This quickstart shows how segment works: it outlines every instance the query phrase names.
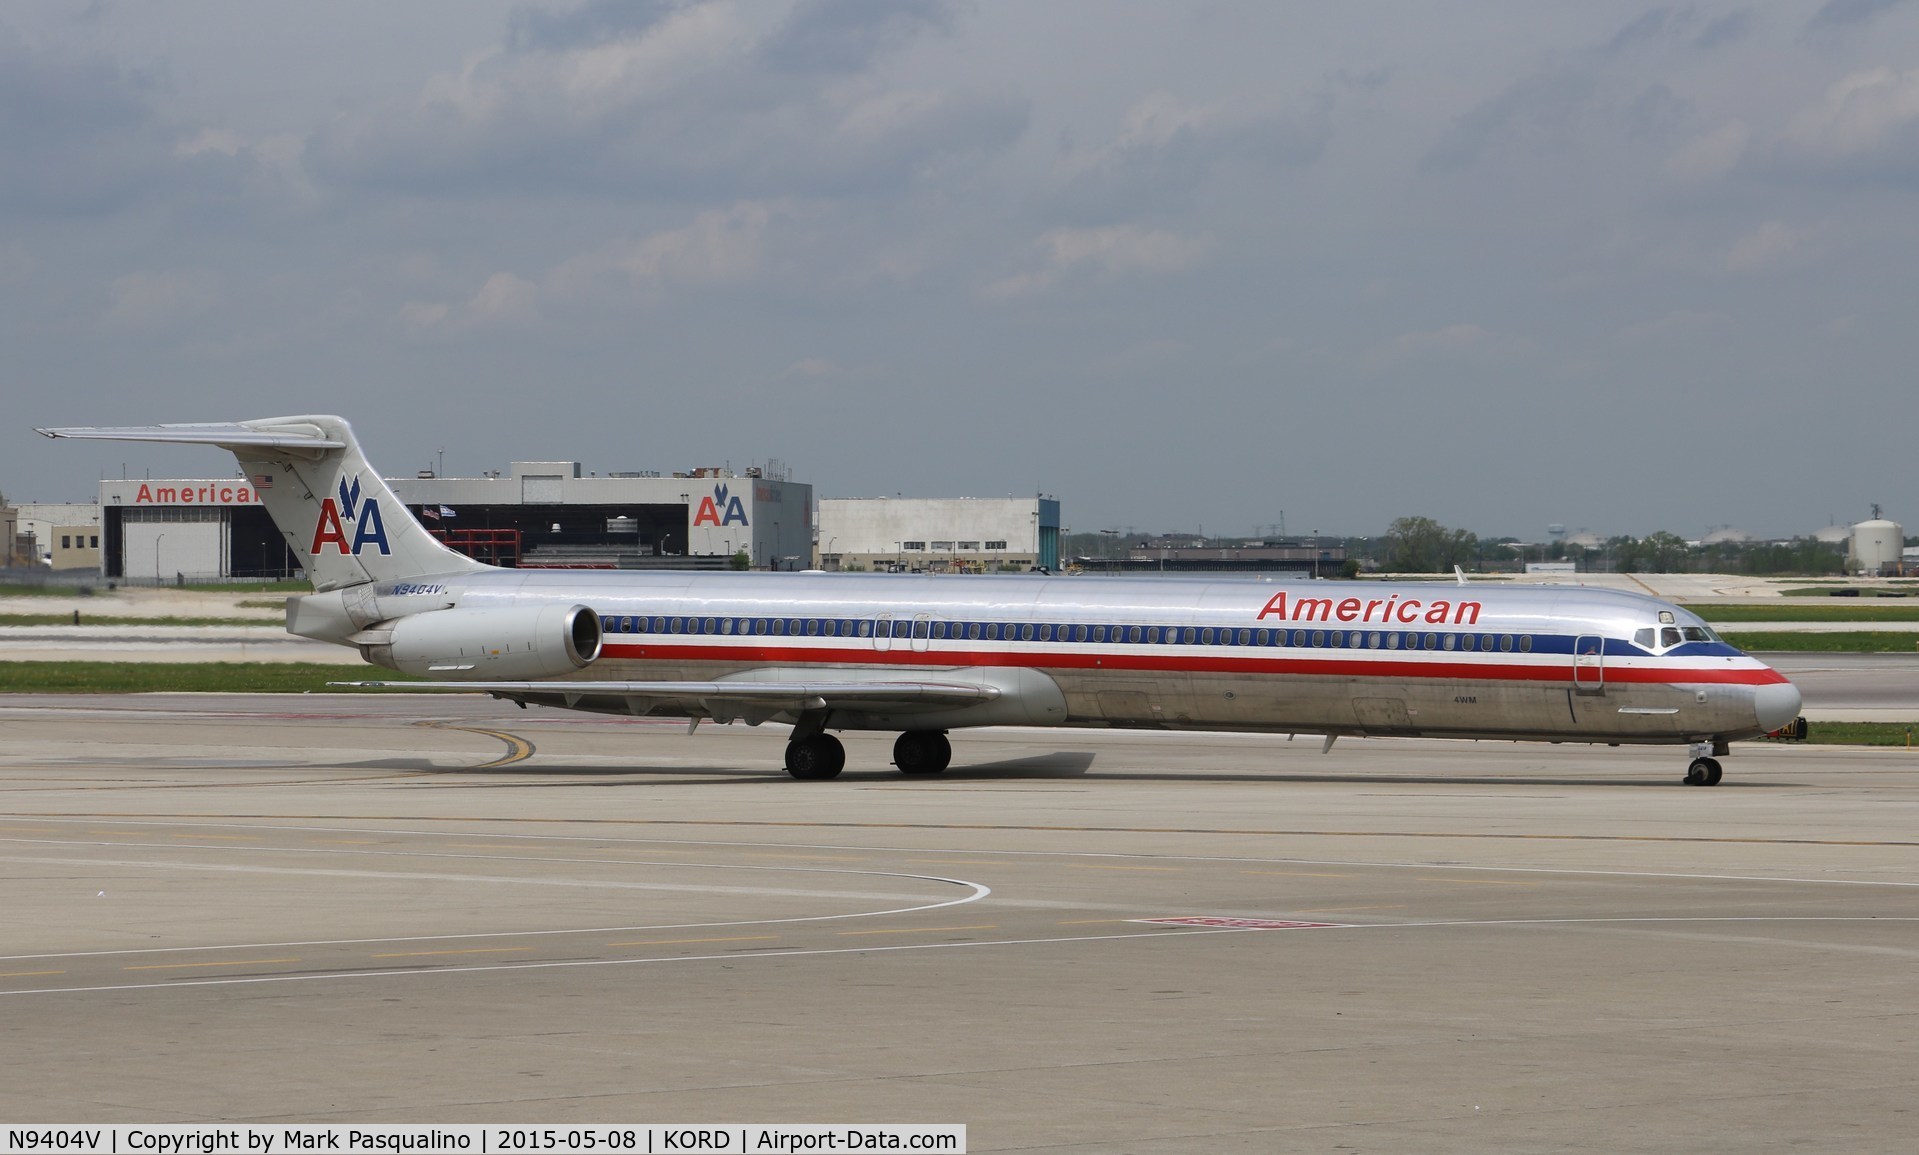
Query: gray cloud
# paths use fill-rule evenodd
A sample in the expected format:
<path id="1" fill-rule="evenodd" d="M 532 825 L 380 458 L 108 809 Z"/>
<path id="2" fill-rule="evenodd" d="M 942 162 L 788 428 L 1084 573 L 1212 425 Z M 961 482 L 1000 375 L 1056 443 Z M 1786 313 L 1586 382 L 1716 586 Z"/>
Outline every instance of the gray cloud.
<path id="1" fill-rule="evenodd" d="M 1260 172 L 1309 164 L 1322 155 L 1331 137 L 1332 97 L 1317 98 L 1303 111 L 1269 112 L 1227 104 L 1208 106 L 1189 104 L 1168 93 L 1153 93 L 1129 109 L 1116 134 L 1091 146 L 1070 149 L 1059 159 L 1057 183 L 1047 201 L 1050 210 L 1073 221 L 1108 221 L 1174 215 L 1188 210 L 1201 189 L 1226 171 Z"/>
<path id="2" fill-rule="evenodd" d="M 760 59 L 773 68 L 790 71 L 845 73 L 866 71 L 881 54 L 899 48 L 926 31 L 949 32 L 955 21 L 949 5 L 941 0 L 802 0 L 760 50 Z"/>
<path id="3" fill-rule="evenodd" d="M 767 39 L 721 3 L 647 8 L 647 19 L 606 20 L 599 5 L 541 23 L 518 17 L 512 34 L 542 51 L 496 53 L 456 77 L 440 77 L 412 102 L 347 118 L 316 135 L 309 160 L 314 171 L 330 181 L 447 196 L 565 192 L 667 199 L 722 199 L 766 195 L 837 195 L 901 186 L 939 160 L 1002 150 L 1024 130 L 1027 113 L 1020 97 L 953 88 L 895 89 L 876 82 L 853 89 L 837 86 L 823 68 L 862 69 L 884 46 L 899 43 L 917 29 L 939 26 L 943 9 L 928 5 L 817 5 L 804 7 Z M 774 74 L 760 65 L 769 50 L 794 69 Z"/>
<path id="4" fill-rule="evenodd" d="M 529 458 L 581 459 L 588 468 L 672 468 L 783 457 L 825 493 L 1059 491 L 1072 524 L 1235 529 L 1266 523 L 1378 530 L 1420 493 L 1427 513 L 1483 532 L 1535 534 L 1551 520 L 1612 532 L 1809 529 L 1867 496 L 1904 492 L 1919 345 L 1907 290 L 1919 248 L 1908 205 L 1919 176 L 1919 28 L 1911 12 L 1801 0 L 1651 0 L 1623 7 L 1495 7 L 1233 4 L 820 4 L 767 0 L 624 4 L 526 0 L 366 0 L 266 9 L 248 0 L 203 0 L 188 7 L 108 4 L 83 21 L 49 4 L 8 8 L 0 60 L 0 387 L 16 409 L 0 482 L 13 495 L 82 496 L 101 473 L 230 469 L 222 458 L 42 443 L 24 426 L 227 418 L 322 408 L 354 417 L 378 463 L 406 470 L 446 444 L 448 470 L 471 472 Z M 1577 446 L 1660 444 L 1663 435 L 1702 451 L 1650 454 L 1596 486 Z M 1797 467 L 1783 474 L 1750 447 L 1780 446 L 1786 428 Z"/>
<path id="5" fill-rule="evenodd" d="M 615 42 L 645 32 L 683 6 L 675 0 L 592 0 L 575 8 L 558 10 L 541 7 L 516 8 L 509 16 L 505 47 L 513 51 L 568 51 Z"/>
<path id="6" fill-rule="evenodd" d="M 1848 74 L 1831 83 L 1821 96 L 1796 112 L 1758 151 L 1754 171 L 1769 175 L 1821 181 L 1919 184 L 1919 68 L 1901 70 L 1881 66 Z"/>
<path id="7" fill-rule="evenodd" d="M 1813 33 L 1836 31 L 1866 24 L 1904 3 L 1904 0 L 1827 0 L 1807 24 L 1807 31 Z"/>
<path id="8" fill-rule="evenodd" d="M 1602 55 L 1618 57 L 1656 45 L 1681 43 L 1699 51 L 1710 51 L 1737 43 L 1751 34 L 1755 25 L 1751 12 L 1743 8 L 1712 16 L 1694 4 L 1678 7 L 1657 7 L 1643 12 L 1619 29 L 1603 48 Z"/>
<path id="9" fill-rule="evenodd" d="M 1673 18 L 1672 9 L 1660 7 L 1647 10 L 1627 23 L 1609 41 L 1605 51 L 1613 53 L 1629 50 L 1662 38 Z"/>
<path id="10" fill-rule="evenodd" d="M 1749 10 L 1739 9 L 1709 21 L 1692 40 L 1693 47 L 1708 51 L 1730 46 L 1744 39 L 1753 32 L 1754 20 Z"/>
<path id="11" fill-rule="evenodd" d="M 1681 129 L 1692 114 L 1691 103 L 1679 97 L 1666 84 L 1658 83 L 1647 88 L 1631 100 L 1624 109 L 1627 130 L 1635 135 L 1645 137 L 1665 137 Z"/>
<path id="12" fill-rule="evenodd" d="M 1533 75 L 1520 79 L 1459 117 L 1420 160 L 1421 169 L 1449 172 L 1475 164 L 1490 152 L 1510 148 L 1530 150 L 1552 146 L 1569 138 L 1581 117 L 1588 112 L 1597 84 L 1591 76 L 1577 70 Z"/>
<path id="13" fill-rule="evenodd" d="M 40 213 L 66 214 L 102 212 L 140 197 L 155 170 L 167 166 L 168 156 L 159 119 L 153 108 L 149 85 L 99 56 L 79 57 L 31 48 L 15 31 L 0 24 L 0 157 L 0 205 Z"/>

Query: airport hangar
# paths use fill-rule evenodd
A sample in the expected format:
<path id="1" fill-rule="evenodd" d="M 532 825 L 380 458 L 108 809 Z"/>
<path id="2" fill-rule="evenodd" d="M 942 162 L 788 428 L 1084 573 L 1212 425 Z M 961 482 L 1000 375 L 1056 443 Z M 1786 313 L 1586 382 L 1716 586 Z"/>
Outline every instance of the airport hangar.
<path id="1" fill-rule="evenodd" d="M 440 478 L 429 471 L 387 483 L 430 532 L 461 553 L 495 564 L 524 568 L 730 568 L 741 553 L 754 569 L 896 570 L 938 572 L 1022 572 L 1059 567 L 1059 501 L 1050 497 L 991 499 L 830 499 L 820 502 L 815 534 L 813 488 L 769 469 L 704 468 L 676 474 L 622 473 L 583 476 L 578 462 L 514 462 L 509 472 L 474 478 Z M 222 579 L 272 579 L 299 576 L 299 562 L 274 527 L 249 478 L 120 480 L 99 483 L 98 570 L 108 580 L 143 582 Z"/>
<path id="2" fill-rule="evenodd" d="M 831 571 L 938 572 L 957 573 L 1026 572 L 1037 568 L 1055 572 L 1060 566 L 1060 504 L 1056 498 L 1040 495 L 1016 498 L 830 498 L 819 501 L 819 567 Z"/>
<path id="3" fill-rule="evenodd" d="M 389 486 L 433 534 L 460 552 L 497 565 L 525 568 L 730 568 L 741 553 L 752 569 L 797 569 L 812 564 L 812 487 L 756 467 L 737 474 L 726 468 L 704 468 L 677 474 L 625 473 L 583 476 L 578 462 L 514 462 L 509 472 L 474 478 L 441 478 L 425 470 L 417 477 L 388 479 Z M 100 482 L 101 576 L 137 582 L 221 579 L 267 579 L 300 576 L 301 566 L 272 523 L 250 479 L 238 476 L 219 479 L 129 479 Z"/>

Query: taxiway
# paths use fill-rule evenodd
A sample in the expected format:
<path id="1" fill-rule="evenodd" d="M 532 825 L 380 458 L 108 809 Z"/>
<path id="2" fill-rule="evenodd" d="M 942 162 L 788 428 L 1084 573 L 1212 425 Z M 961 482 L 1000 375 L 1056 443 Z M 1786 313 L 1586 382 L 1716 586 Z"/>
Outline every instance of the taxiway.
<path id="1" fill-rule="evenodd" d="M 1908 1150 L 1919 1083 L 1919 757 L 1897 750 L 1740 745 L 1718 789 L 1681 788 L 1681 750 L 1344 739 L 1331 751 L 1277 737 L 998 730 L 955 734 L 955 767 L 937 780 L 906 780 L 888 768 L 888 737 L 848 734 L 849 770 L 837 782 L 797 783 L 781 773 L 779 732 L 538 712 L 472 698 L 145 695 L 0 699 L 0 1034 L 9 1058 L 0 1114 L 11 1121 L 108 1122 L 966 1122 L 973 1151 Z"/>

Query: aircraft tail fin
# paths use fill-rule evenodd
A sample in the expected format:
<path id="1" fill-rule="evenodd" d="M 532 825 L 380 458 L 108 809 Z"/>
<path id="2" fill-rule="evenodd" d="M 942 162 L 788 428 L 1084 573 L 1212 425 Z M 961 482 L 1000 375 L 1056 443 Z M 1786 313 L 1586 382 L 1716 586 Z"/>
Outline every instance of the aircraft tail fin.
<path id="1" fill-rule="evenodd" d="M 337 416 L 312 415 L 261 419 L 234 423 L 174 424 L 134 427 L 83 427 L 38 429 L 47 437 L 213 445 L 233 451 L 259 499 L 320 592 L 369 582 L 477 570 L 488 567 L 452 550 L 430 535 L 366 462 L 347 421 Z"/>

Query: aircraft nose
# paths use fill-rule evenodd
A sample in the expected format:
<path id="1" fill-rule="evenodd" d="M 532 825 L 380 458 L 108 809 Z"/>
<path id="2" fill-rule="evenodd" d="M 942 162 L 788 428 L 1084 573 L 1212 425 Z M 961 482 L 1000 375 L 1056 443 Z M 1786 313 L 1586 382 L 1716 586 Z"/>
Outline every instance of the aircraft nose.
<path id="1" fill-rule="evenodd" d="M 1792 722 L 1799 714 L 1802 703 L 1801 693 L 1796 686 L 1788 681 L 1755 687 L 1753 703 L 1756 720 L 1761 729 L 1768 732 L 1778 729 Z"/>

